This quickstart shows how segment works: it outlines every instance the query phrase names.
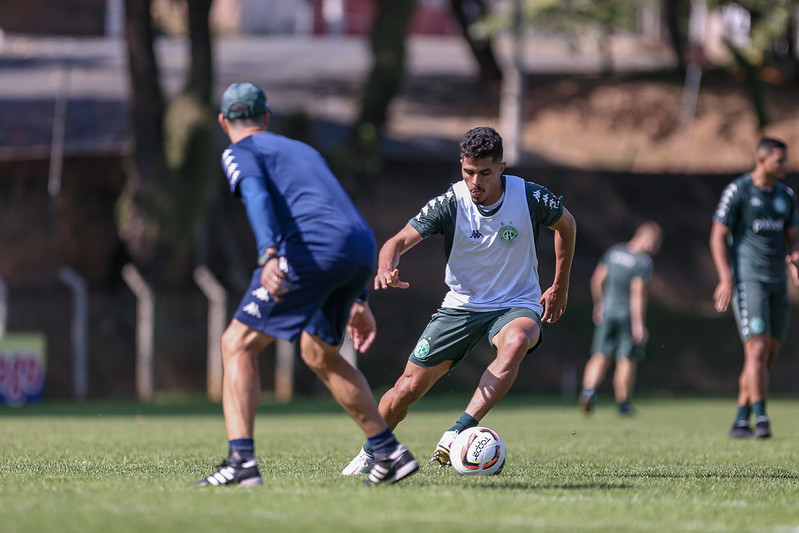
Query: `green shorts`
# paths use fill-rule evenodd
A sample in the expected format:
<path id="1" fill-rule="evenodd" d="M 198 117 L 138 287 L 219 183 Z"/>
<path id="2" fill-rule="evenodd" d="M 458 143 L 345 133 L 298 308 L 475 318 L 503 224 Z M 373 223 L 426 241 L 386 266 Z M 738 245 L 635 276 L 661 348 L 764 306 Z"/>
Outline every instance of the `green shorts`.
<path id="1" fill-rule="evenodd" d="M 600 353 L 607 357 L 627 357 L 633 360 L 642 361 L 645 356 L 645 344 L 635 344 L 633 340 L 630 315 L 605 316 L 602 323 L 595 327 L 591 348 L 591 354 Z"/>
<path id="2" fill-rule="evenodd" d="M 785 283 L 771 283 L 751 281 L 744 281 L 736 284 L 732 301 L 734 314 L 740 337 L 743 342 L 755 335 L 768 334 L 782 342 L 785 338 L 788 329 L 790 314 L 790 302 L 787 288 Z"/>
<path id="3" fill-rule="evenodd" d="M 481 312 L 447 308 L 440 308 L 432 317 L 409 358 L 411 362 L 424 367 L 432 367 L 446 361 L 453 361 L 453 368 L 474 348 L 481 339 L 486 338 L 493 347 L 493 337 L 507 324 L 516 318 L 525 317 L 535 320 L 538 324 L 541 331 L 543 330 L 540 318 L 536 312 L 526 308 L 512 308 L 496 311 Z M 527 352 L 528 354 L 540 345 L 543 335 L 541 334 L 536 345 Z"/>

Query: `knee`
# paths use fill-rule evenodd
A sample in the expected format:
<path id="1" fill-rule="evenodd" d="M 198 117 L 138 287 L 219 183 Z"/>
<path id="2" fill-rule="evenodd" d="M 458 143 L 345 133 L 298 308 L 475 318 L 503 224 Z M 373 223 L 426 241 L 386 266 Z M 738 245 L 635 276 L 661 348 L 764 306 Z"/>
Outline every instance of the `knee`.
<path id="1" fill-rule="evenodd" d="M 513 330 L 508 332 L 502 339 L 500 344 L 497 347 L 498 353 L 503 355 L 510 360 L 520 363 L 530 348 L 533 347 L 537 339 L 538 332 L 529 332 L 521 330 Z"/>
<path id="2" fill-rule="evenodd" d="M 403 404 L 410 404 L 415 402 L 423 396 L 425 392 L 425 387 L 417 381 L 403 376 L 403 377 L 399 379 L 393 388 L 393 397 L 395 402 Z"/>
<path id="3" fill-rule="evenodd" d="M 244 348 L 244 345 L 241 337 L 229 328 L 223 332 L 221 339 L 221 351 L 223 360 L 228 359 L 236 354 L 241 352 Z"/>

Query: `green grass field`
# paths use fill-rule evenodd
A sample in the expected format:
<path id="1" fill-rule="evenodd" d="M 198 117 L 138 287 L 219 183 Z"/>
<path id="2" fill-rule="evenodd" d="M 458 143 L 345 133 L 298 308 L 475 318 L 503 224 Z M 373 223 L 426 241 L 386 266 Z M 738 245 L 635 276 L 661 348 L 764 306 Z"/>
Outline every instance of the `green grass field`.
<path id="1" fill-rule="evenodd" d="M 466 478 L 427 462 L 440 435 L 460 413 L 465 399 L 425 397 L 396 432 L 423 463 L 418 474 L 395 486 L 365 487 L 359 478 L 346 478 L 338 474 L 363 443 L 355 425 L 327 400 L 304 401 L 288 405 L 262 404 L 256 426 L 256 444 L 266 484 L 255 488 L 195 488 L 186 484 L 209 473 L 227 450 L 220 407 L 188 402 L 148 406 L 115 403 L 47 404 L 0 412 L 0 532 L 300 531 L 305 532 L 376 531 L 428 532 L 467 531 L 698 531 L 702 532 L 799 531 L 799 399 L 772 399 L 769 404 L 774 438 L 764 441 L 731 441 L 726 437 L 734 412 L 734 399 L 655 398 L 638 400 L 636 417 L 620 420 L 611 404 L 600 404 L 595 414 L 584 418 L 572 404 L 551 398 L 510 396 L 482 422 L 498 431 L 507 444 L 508 462 L 500 477 Z"/>

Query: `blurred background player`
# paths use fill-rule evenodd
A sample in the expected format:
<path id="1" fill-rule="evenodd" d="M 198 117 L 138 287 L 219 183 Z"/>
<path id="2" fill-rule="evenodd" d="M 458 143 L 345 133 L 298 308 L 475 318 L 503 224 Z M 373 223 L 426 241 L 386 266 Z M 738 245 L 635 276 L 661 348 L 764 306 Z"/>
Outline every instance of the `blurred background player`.
<path id="1" fill-rule="evenodd" d="M 229 444 L 228 456 L 215 472 L 194 485 L 255 485 L 263 483 L 254 454 L 254 421 L 260 395 L 259 354 L 277 338 L 293 341 L 299 336 L 301 356 L 366 435 L 375 452 L 375 462 L 365 483 L 393 483 L 418 471 L 418 463 L 404 445 L 399 444 L 379 411 L 368 383 L 360 371 L 344 359 L 338 352 L 346 328 L 357 351 L 367 350 L 375 337 L 375 321 L 367 302 L 368 285 L 375 270 L 377 248 L 373 233 L 319 153 L 308 145 L 267 131 L 270 115 L 265 94 L 258 86 L 245 82 L 230 85 L 223 94 L 218 122 L 231 141 L 221 157 L 231 191 L 242 199 L 257 242 L 260 267 L 253 272 L 252 281 L 222 338 L 223 378 L 223 407 Z"/>
<path id="2" fill-rule="evenodd" d="M 648 301 L 648 289 L 653 269 L 653 258 L 661 246 L 662 230 L 657 223 L 650 221 L 640 225 L 629 242 L 615 244 L 605 252 L 594 271 L 590 281 L 593 303 L 593 320 L 595 327 L 591 350 L 592 355 L 585 367 L 583 378 L 583 387 L 579 397 L 579 405 L 586 414 L 592 410 L 596 396 L 596 390 L 602 383 L 614 358 L 616 363 L 613 381 L 614 392 L 620 415 L 630 415 L 634 412 L 630 404 L 635 384 L 637 365 L 644 357 L 648 332 L 645 319 Z"/>
<path id="3" fill-rule="evenodd" d="M 786 262 L 795 284 L 799 285 L 799 218 L 795 193 L 784 183 L 787 148 L 783 141 L 763 137 L 756 147 L 756 165 L 752 171 L 737 178 L 724 189 L 713 218 L 710 241 L 710 249 L 719 280 L 713 296 L 716 310 L 723 313 L 731 303 L 744 350 L 744 364 L 739 379 L 738 407 L 735 420 L 729 434 L 731 438 L 768 438 L 772 434 L 766 407 L 769 380 L 768 371 L 774 362 L 787 332 L 790 309 L 790 304 L 786 281 Z M 755 418 L 755 429 L 749 424 L 752 414 Z"/>
<path id="4" fill-rule="evenodd" d="M 442 466 L 449 465 L 449 448 L 459 432 L 474 426 L 501 400 L 515 381 L 521 362 L 541 341 L 541 321 L 553 323 L 561 317 L 567 305 L 570 270 L 575 246 L 576 223 L 559 198 L 542 186 L 504 173 L 502 138 L 493 128 L 479 127 L 468 131 L 460 143 L 461 179 L 440 196 L 432 200 L 380 249 L 375 286 L 376 291 L 391 287 L 408 288 L 409 284 L 399 279 L 398 265 L 401 255 L 430 235 L 443 234 L 447 261 L 445 280 L 450 289 L 416 344 L 403 373 L 392 388 L 384 394 L 379 403 L 380 412 L 393 429 L 407 416 L 409 408 L 484 338 L 496 349 L 496 358 L 487 367 L 471 400 L 458 420 L 440 439 L 432 459 Z M 553 229 L 556 262 L 554 283 L 542 294 L 538 277 L 537 236 L 541 225 Z M 376 458 L 369 442 L 341 473 L 348 476 L 364 473 Z"/>

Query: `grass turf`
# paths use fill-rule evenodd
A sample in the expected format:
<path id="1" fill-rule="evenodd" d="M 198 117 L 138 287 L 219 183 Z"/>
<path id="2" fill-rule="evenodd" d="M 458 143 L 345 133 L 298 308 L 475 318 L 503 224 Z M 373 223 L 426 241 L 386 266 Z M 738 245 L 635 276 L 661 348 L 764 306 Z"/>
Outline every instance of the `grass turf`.
<path id="1" fill-rule="evenodd" d="M 799 527 L 799 399 L 770 399 L 773 439 L 762 441 L 732 441 L 726 436 L 735 410 L 734 399 L 654 398 L 636 401 L 636 417 L 619 419 L 612 404 L 599 404 L 596 412 L 585 418 L 574 405 L 552 398 L 510 396 L 482 422 L 504 437 L 509 461 L 500 477 L 463 477 L 427 462 L 440 435 L 458 416 L 466 399 L 424 397 L 396 433 L 416 455 L 422 465 L 418 474 L 395 486 L 366 487 L 357 479 L 338 474 L 363 443 L 355 424 L 327 400 L 303 401 L 288 405 L 262 404 L 256 424 L 256 447 L 266 484 L 253 488 L 199 488 L 186 485 L 210 473 L 227 450 L 220 406 L 187 402 L 149 406 L 115 403 L 47 404 L 0 412 L 0 529 L 5 532 L 72 531 L 305 531 L 542 531 L 796 531 Z"/>

